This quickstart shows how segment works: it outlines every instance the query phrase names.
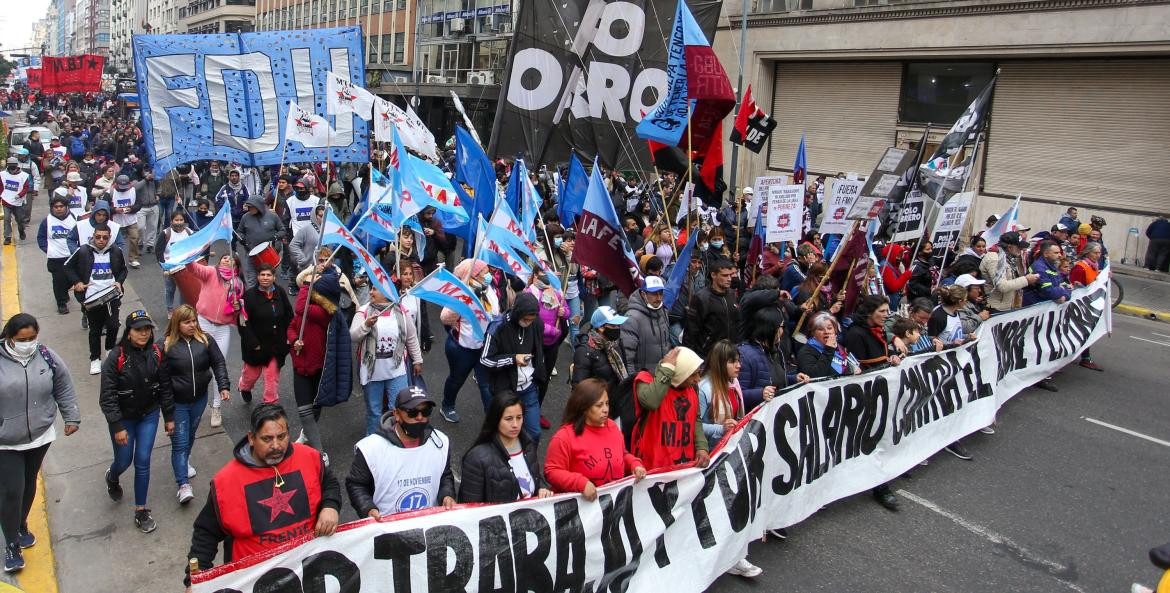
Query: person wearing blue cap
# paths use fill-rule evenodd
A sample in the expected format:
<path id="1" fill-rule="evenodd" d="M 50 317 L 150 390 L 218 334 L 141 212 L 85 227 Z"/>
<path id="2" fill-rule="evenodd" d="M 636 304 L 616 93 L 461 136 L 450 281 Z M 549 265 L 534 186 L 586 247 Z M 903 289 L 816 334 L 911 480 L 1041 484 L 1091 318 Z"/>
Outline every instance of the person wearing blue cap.
<path id="1" fill-rule="evenodd" d="M 634 374 L 643 369 L 653 369 L 671 348 L 670 340 L 668 312 L 664 306 L 665 284 L 661 276 L 647 276 L 640 290 L 630 296 L 627 312 L 628 322 L 621 324 L 621 342 L 627 374 Z"/>
<path id="2" fill-rule="evenodd" d="M 590 329 L 581 339 L 579 346 L 574 353 L 574 362 L 571 383 L 575 385 L 588 378 L 596 378 L 605 381 L 608 387 L 607 393 L 615 393 L 619 383 L 628 376 L 621 347 L 622 326 L 628 321 L 628 317 L 620 315 L 611 306 L 601 306 L 594 311 L 590 319 Z"/>

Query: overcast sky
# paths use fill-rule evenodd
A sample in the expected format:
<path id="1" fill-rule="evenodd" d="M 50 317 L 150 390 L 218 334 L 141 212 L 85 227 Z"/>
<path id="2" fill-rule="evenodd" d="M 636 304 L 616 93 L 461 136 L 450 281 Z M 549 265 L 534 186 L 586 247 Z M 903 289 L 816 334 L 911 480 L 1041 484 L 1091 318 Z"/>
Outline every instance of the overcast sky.
<path id="1" fill-rule="evenodd" d="M 7 53 L 17 48 L 28 46 L 32 33 L 32 26 L 34 22 L 45 17 L 46 11 L 50 0 L 22 0 L 18 3 L 12 0 L 6 0 L 4 9 L 0 13 L 0 51 Z M 16 8 L 15 4 L 19 4 L 19 9 Z M 18 53 L 28 53 L 27 51 Z"/>

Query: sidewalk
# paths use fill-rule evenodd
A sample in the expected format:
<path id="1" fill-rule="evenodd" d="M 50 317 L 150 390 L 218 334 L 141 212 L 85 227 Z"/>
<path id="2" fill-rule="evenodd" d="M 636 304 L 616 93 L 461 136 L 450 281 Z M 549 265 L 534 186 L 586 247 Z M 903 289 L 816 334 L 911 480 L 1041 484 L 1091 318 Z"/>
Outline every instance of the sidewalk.
<path id="1" fill-rule="evenodd" d="M 1110 264 L 1114 268 L 1116 281 L 1121 285 L 1124 292 L 1123 300 L 1116 310 L 1123 313 L 1170 322 L 1170 274 L 1151 271 L 1141 267 L 1119 264 Z"/>
<path id="2" fill-rule="evenodd" d="M 80 326 L 80 305 L 71 301 L 69 316 L 57 315 L 51 293 L 51 284 L 44 256 L 35 243 L 35 230 L 48 211 L 44 200 L 37 200 L 31 219 L 28 240 L 18 244 L 13 257 L 4 257 L 4 267 L 18 258 L 22 310 L 37 317 L 41 324 L 40 340 L 59 354 L 69 368 L 77 391 L 82 417 L 81 430 L 69 437 L 60 436 L 51 446 L 42 472 L 48 504 L 49 533 L 37 533 L 42 542 L 51 542 L 56 572 L 56 583 L 51 579 L 53 564 L 46 556 L 26 555 L 26 567 L 17 577 L 27 593 L 111 591 L 180 591 L 193 520 L 205 502 L 209 480 L 219 468 L 232 444 L 222 429 L 212 429 L 206 421 L 202 423 L 190 462 L 200 473 L 191 480 L 197 498 L 185 507 L 178 506 L 170 460 L 170 443 L 160 425 L 152 457 L 149 503 L 159 528 L 149 535 L 138 531 L 133 522 L 133 467 L 120 477 L 126 496 L 117 504 L 107 497 L 103 476 L 112 461 L 112 448 L 108 428 L 98 406 L 99 376 L 88 376 L 88 349 L 86 335 Z M 143 306 L 133 287 L 134 276 L 150 272 L 131 270 L 120 312 L 121 316 Z M 48 546 L 41 542 L 29 551 L 48 552 Z M 161 318 L 156 335 L 160 336 L 167 320 Z M 14 250 L 5 247 L 5 255 Z"/>

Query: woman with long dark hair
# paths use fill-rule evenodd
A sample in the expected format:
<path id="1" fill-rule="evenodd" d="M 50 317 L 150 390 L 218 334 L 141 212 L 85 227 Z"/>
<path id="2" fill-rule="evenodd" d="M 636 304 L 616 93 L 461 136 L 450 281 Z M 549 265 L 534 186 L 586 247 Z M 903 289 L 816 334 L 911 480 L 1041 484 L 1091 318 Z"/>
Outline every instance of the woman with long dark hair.
<path id="1" fill-rule="evenodd" d="M 597 498 L 597 487 L 623 478 L 631 474 L 639 481 L 647 474 L 642 461 L 626 450 L 622 432 L 609 417 L 609 401 L 606 382 L 590 378 L 577 383 L 569 396 L 561 426 L 552 437 L 546 454 L 545 475 L 551 488 L 556 492 L 580 492 L 589 502 Z"/>
<path id="2" fill-rule="evenodd" d="M 519 396 L 510 390 L 496 394 L 489 406 L 480 433 L 472 447 L 464 456 L 458 502 L 509 502 L 534 496 L 543 498 L 554 495 L 545 482 L 538 457 L 538 443 L 523 431 L 523 406 Z"/>
<path id="3" fill-rule="evenodd" d="M 154 531 L 157 525 L 146 505 L 150 474 L 151 455 L 157 431 L 160 411 L 165 421 L 165 432 L 170 437 L 174 432 L 174 403 L 169 374 L 165 370 L 162 351 L 154 342 L 154 323 L 145 310 L 135 310 L 128 315 L 120 344 L 110 351 L 102 365 L 99 404 L 109 426 L 115 460 L 105 474 L 107 492 L 112 500 L 121 501 L 123 493 L 119 480 L 120 474 L 134 464 L 135 524 L 144 534 Z"/>
<path id="4" fill-rule="evenodd" d="M 35 496 L 37 477 L 50 444 L 56 439 L 57 432 L 54 424 L 58 411 L 64 420 L 64 435 L 69 436 L 79 429 L 80 413 L 70 373 L 63 360 L 53 351 L 38 342 L 39 325 L 35 317 L 26 313 L 17 313 L 6 322 L 0 335 L 0 417 L 5 419 L 0 425 L 0 527 L 7 545 L 5 552 L 5 572 L 16 572 L 24 567 L 23 549 L 36 545 L 36 536 L 28 530 L 27 519 Z"/>
<path id="5" fill-rule="evenodd" d="M 882 367 L 888 364 L 895 365 L 900 363 L 900 357 L 895 350 L 892 350 L 885 332 L 885 324 L 890 314 L 890 302 L 884 295 L 865 295 L 858 303 L 854 312 L 852 325 L 844 332 L 841 341 L 847 351 L 855 357 L 863 370 L 868 370 Z"/>

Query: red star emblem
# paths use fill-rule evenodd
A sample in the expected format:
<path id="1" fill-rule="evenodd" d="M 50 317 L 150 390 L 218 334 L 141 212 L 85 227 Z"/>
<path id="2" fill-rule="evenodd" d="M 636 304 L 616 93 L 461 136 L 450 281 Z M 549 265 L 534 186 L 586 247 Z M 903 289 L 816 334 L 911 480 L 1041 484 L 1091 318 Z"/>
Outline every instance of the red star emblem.
<path id="1" fill-rule="evenodd" d="M 352 102 L 356 99 L 356 95 L 347 92 L 343 90 L 339 90 L 337 93 L 339 99 L 343 101 L 348 101 Z"/>
<path id="2" fill-rule="evenodd" d="M 281 514 L 286 512 L 290 514 L 294 513 L 290 503 L 297 491 L 295 488 L 287 492 L 283 492 L 277 488 L 274 483 L 272 497 L 258 501 L 261 505 L 269 507 L 271 511 L 270 524 Z"/>

